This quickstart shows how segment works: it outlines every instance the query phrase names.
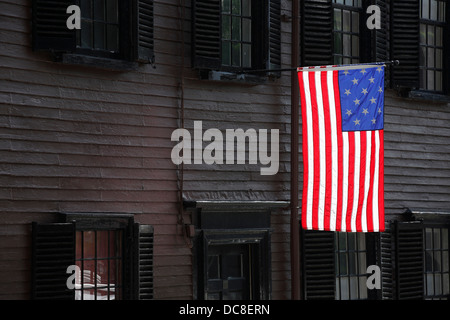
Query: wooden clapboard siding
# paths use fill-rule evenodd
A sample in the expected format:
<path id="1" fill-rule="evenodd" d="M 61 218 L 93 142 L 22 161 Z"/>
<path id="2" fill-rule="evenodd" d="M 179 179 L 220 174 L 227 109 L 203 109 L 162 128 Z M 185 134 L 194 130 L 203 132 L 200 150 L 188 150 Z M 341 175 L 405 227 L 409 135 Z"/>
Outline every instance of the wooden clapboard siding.
<path id="1" fill-rule="evenodd" d="M 104 212 L 135 213 L 135 220 L 155 226 L 155 298 L 190 298 L 192 294 L 190 250 L 186 245 L 177 224 L 178 205 L 176 168 L 170 160 L 171 143 L 170 134 L 177 127 L 178 87 L 177 68 L 170 56 L 160 55 L 160 61 L 165 61 L 156 69 L 145 65 L 132 72 L 113 72 L 82 66 L 72 66 L 55 63 L 44 53 L 31 52 L 30 1 L 0 1 L 0 69 L 0 199 L 0 299 L 30 298 L 31 221 L 55 222 L 57 212 Z M 166 24 L 163 17 L 158 17 L 156 25 L 159 52 L 170 51 L 175 59 L 179 44 L 172 39 L 164 40 L 161 31 L 174 33 L 175 23 Z M 168 11 L 167 16 L 176 19 L 176 1 L 155 3 L 158 12 Z"/>
<path id="2" fill-rule="evenodd" d="M 450 110 L 447 103 L 436 103 L 415 99 L 403 99 L 388 91 L 386 98 L 385 115 L 385 203 L 387 215 L 393 217 L 404 212 L 406 208 L 433 211 L 448 210 L 450 202 L 450 131 L 449 127 L 450 121 Z"/>

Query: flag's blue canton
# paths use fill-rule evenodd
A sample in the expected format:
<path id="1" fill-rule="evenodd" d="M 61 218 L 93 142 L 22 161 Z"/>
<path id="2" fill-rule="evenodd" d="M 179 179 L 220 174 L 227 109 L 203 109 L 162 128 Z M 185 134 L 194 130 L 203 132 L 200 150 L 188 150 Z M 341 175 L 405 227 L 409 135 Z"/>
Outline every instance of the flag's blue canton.
<path id="1" fill-rule="evenodd" d="M 384 125 L 384 66 L 369 67 L 365 69 L 361 65 L 361 69 L 343 70 L 339 70 L 339 86 L 341 102 L 342 126 L 342 131 L 355 131 L 378 130 L 383 129 Z"/>

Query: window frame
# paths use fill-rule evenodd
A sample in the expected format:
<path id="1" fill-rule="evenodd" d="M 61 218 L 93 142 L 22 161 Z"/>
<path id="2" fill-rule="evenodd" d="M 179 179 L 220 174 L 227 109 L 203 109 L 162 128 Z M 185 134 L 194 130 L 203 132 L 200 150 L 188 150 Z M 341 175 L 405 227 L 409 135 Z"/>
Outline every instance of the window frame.
<path id="1" fill-rule="evenodd" d="M 445 66 L 445 55 L 446 49 L 445 40 L 449 22 L 448 19 L 447 8 L 444 12 L 444 21 L 439 21 L 439 10 L 438 8 L 436 20 L 431 19 L 431 2 L 428 0 L 428 14 L 429 18 L 424 18 L 422 15 L 423 9 L 423 0 L 419 0 L 420 11 L 419 32 L 422 33 L 422 25 L 425 25 L 425 43 L 421 42 L 422 37 L 419 35 L 419 43 L 420 49 L 419 54 L 420 60 L 424 59 L 424 65 L 421 60 L 419 63 L 419 68 L 421 72 L 419 72 L 419 90 L 422 91 L 438 94 L 445 94 L 446 90 L 445 74 L 448 73 Z M 428 49 L 430 48 L 434 49 L 434 58 L 433 60 L 434 64 L 433 68 L 428 66 Z M 442 28 L 442 45 L 436 45 L 436 28 Z M 430 26 L 434 28 L 435 32 L 433 34 L 434 40 L 434 44 L 432 45 L 428 43 L 428 29 Z M 428 89 L 428 73 L 431 69 L 433 73 L 434 79 L 433 83 L 434 89 Z M 436 56 L 437 48 L 438 49 L 442 50 L 442 56 L 441 69 L 436 66 L 437 61 Z M 436 72 L 441 72 L 441 90 L 436 90 L 436 83 L 437 77 Z M 422 48 L 425 48 L 426 54 L 424 57 Z M 438 3 L 443 1 L 436 0 Z M 449 5 L 444 2 L 446 7 Z M 425 73 L 421 73 L 424 69 Z M 423 82 L 425 85 L 421 86 Z M 425 80 L 423 77 L 425 74 Z"/>
<path id="2" fill-rule="evenodd" d="M 446 300 L 450 299 L 450 292 L 446 294 L 442 293 L 440 294 L 430 294 L 428 290 L 428 279 L 431 278 L 433 279 L 433 290 L 435 293 L 436 274 L 440 274 L 441 279 L 440 281 L 441 289 L 443 289 L 444 283 L 444 279 L 443 274 L 446 273 L 447 275 L 447 288 L 450 287 L 450 270 L 448 269 L 450 266 L 450 224 L 440 223 L 429 223 L 425 222 L 423 226 L 424 237 L 423 235 L 424 243 L 424 300 Z M 441 270 L 439 271 L 434 270 L 428 271 L 427 261 L 427 253 L 431 252 L 433 257 L 438 250 L 440 254 L 440 263 L 444 262 L 444 258 L 442 253 L 445 251 L 447 254 L 447 271 L 443 271 L 441 265 Z M 432 241 L 431 245 L 427 247 L 427 229 L 435 230 L 436 229 L 440 230 L 440 248 L 436 249 L 434 234 L 432 234 Z M 442 248 L 443 243 L 442 240 L 442 229 L 447 229 L 447 238 L 446 249 Z"/>

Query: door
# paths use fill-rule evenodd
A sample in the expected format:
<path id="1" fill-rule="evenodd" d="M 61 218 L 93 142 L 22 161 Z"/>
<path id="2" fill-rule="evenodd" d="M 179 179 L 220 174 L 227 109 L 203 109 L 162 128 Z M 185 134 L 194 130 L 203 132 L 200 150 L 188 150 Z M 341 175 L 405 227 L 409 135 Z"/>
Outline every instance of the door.
<path id="1" fill-rule="evenodd" d="M 254 286 L 253 280 L 255 276 L 252 271 L 252 249 L 250 244 L 231 244 L 229 245 L 212 245 L 208 246 L 206 290 L 205 298 L 208 300 L 245 300 L 254 299 L 252 290 Z"/>

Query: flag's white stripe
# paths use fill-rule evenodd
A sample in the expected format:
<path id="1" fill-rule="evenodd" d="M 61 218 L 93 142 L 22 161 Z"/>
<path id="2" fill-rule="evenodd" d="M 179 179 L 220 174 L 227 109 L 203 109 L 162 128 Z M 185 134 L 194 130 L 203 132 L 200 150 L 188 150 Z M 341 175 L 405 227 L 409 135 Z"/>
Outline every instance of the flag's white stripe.
<path id="1" fill-rule="evenodd" d="M 341 231 L 346 231 L 346 218 L 348 199 L 348 189 L 349 167 L 349 136 L 348 132 L 342 132 L 343 142 L 342 156 L 343 160 L 343 170 L 342 193 L 342 202 L 341 227 Z"/>
<path id="2" fill-rule="evenodd" d="M 371 157 L 371 149 L 372 131 L 366 131 L 366 158 L 364 182 L 364 196 L 361 221 L 362 227 L 363 232 L 367 232 L 367 204 L 370 185 L 371 181 L 370 177 Z"/>
<path id="3" fill-rule="evenodd" d="M 356 219 L 358 207 L 359 197 L 359 191 L 360 169 L 360 158 L 361 152 L 360 137 L 361 131 L 355 131 L 354 133 L 355 141 L 354 146 L 355 144 L 354 161 L 354 172 L 353 195 L 353 199 L 351 219 L 351 231 L 354 232 L 356 231 Z"/>
<path id="4" fill-rule="evenodd" d="M 306 107 L 306 111 L 307 123 L 302 125 L 307 125 L 307 132 L 308 154 L 308 175 L 307 198 L 307 208 L 303 208 L 305 212 L 303 213 L 307 215 L 307 228 L 310 229 L 312 228 L 312 218 L 313 198 L 314 176 L 314 154 L 313 131 L 312 111 L 310 85 L 308 73 L 303 73 L 304 89 L 305 93 Z"/>
<path id="5" fill-rule="evenodd" d="M 337 90 L 339 88 L 334 88 L 334 71 L 327 71 L 327 82 L 329 97 L 330 121 L 331 127 L 332 157 L 331 155 L 332 163 L 332 169 L 331 186 L 332 190 L 331 193 L 330 216 L 330 228 L 332 232 L 336 230 L 337 199 L 338 195 L 338 186 L 337 188 L 338 180 L 338 161 L 337 132 L 335 96 L 335 89 Z"/>
<path id="6" fill-rule="evenodd" d="M 323 230 L 324 228 L 325 197 L 326 187 L 326 149 L 325 122 L 324 115 L 322 90 L 321 81 L 321 73 L 315 73 L 315 80 L 316 94 L 318 109 L 318 121 L 319 133 L 320 171 L 319 199 L 318 206 L 318 226 L 319 230 Z"/>
<path id="7" fill-rule="evenodd" d="M 373 200 L 372 207 L 373 215 L 372 213 L 373 219 L 373 231 L 375 232 L 379 231 L 379 214 L 378 201 L 379 193 L 378 195 L 379 189 L 379 160 L 380 152 L 380 137 L 378 129 L 374 132 L 375 136 L 375 166 L 373 186 Z"/>

